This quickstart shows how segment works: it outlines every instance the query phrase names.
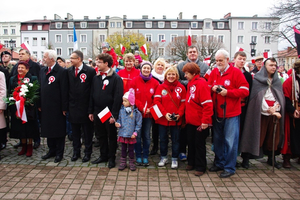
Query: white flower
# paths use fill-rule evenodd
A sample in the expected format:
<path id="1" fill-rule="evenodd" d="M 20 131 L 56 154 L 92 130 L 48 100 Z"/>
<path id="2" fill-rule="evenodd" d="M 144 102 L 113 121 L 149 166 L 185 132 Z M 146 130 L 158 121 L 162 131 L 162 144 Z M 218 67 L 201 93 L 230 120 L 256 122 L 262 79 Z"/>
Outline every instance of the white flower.
<path id="1" fill-rule="evenodd" d="M 29 83 L 29 80 L 28 79 L 24 79 L 23 82 L 23 83 L 27 84 L 25 83 Z"/>
<path id="2" fill-rule="evenodd" d="M 33 87 L 33 83 L 31 83 L 27 84 L 31 87 Z"/>
<path id="3" fill-rule="evenodd" d="M 22 92 L 22 90 L 19 94 L 19 96 L 25 96 L 25 92 Z"/>
<path id="4" fill-rule="evenodd" d="M 16 100 L 12 97 L 9 97 L 9 101 L 14 101 Z"/>

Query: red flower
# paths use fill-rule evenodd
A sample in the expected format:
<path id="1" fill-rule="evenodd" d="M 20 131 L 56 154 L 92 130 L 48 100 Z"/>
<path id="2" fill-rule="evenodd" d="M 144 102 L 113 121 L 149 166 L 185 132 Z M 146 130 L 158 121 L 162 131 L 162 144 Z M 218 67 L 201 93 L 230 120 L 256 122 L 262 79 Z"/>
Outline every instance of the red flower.
<path id="1" fill-rule="evenodd" d="M 21 88 L 21 86 L 19 86 L 15 88 L 13 94 L 13 98 L 16 100 L 14 101 L 19 101 L 20 99 L 19 93 Z"/>

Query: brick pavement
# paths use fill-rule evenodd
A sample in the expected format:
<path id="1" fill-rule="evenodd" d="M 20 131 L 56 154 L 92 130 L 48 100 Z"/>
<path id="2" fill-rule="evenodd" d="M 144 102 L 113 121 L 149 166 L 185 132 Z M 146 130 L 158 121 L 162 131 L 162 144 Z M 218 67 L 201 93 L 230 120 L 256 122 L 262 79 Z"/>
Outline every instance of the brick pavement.
<path id="1" fill-rule="evenodd" d="M 59 163 L 54 163 L 52 158 L 44 161 L 40 157 L 47 152 L 46 140 L 43 139 L 40 148 L 33 151 L 33 155 L 30 159 L 25 156 L 18 156 L 17 154 L 20 149 L 15 149 L 11 146 L 16 143 L 16 140 L 10 140 L 6 149 L 1 152 L 2 160 L 0 160 L 0 199 L 116 199 L 230 199 L 300 199 L 300 165 L 296 163 L 296 160 L 291 160 L 293 167 L 290 169 L 275 169 L 275 173 L 272 172 L 270 166 L 266 164 L 266 158 L 255 160 L 250 160 L 251 164 L 250 169 L 246 170 L 239 168 L 234 176 L 221 180 L 216 172 L 207 172 L 203 176 L 199 177 L 194 176 L 194 171 L 185 171 L 186 162 L 179 162 L 179 170 L 172 170 L 169 163 L 166 167 L 158 168 L 159 155 L 150 156 L 150 167 L 137 167 L 137 171 L 133 172 L 127 169 L 123 171 L 118 171 L 117 167 L 109 170 L 106 163 L 102 164 L 94 165 L 89 162 L 84 164 L 79 160 L 75 162 L 70 161 L 72 154 L 71 144 L 67 139 L 66 148 L 63 161 Z M 210 142 L 207 146 L 208 168 L 212 165 L 214 155 L 210 148 Z M 99 148 L 94 148 L 94 152 L 92 156 L 92 160 L 96 159 L 99 155 Z M 117 166 L 120 152 L 118 149 Z M 277 160 L 282 161 L 280 155 Z M 241 161 L 240 156 L 237 160 Z"/>

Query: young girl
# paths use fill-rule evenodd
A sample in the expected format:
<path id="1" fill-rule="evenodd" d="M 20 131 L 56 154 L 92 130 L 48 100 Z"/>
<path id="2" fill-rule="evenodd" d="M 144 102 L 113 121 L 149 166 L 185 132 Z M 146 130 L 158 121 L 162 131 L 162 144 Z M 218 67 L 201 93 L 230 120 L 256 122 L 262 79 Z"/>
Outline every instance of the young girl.
<path id="1" fill-rule="evenodd" d="M 131 171 L 135 171 L 136 167 L 134 161 L 134 144 L 136 143 L 136 139 L 137 135 L 140 131 L 142 124 L 142 115 L 134 105 L 135 103 L 135 98 L 134 91 L 135 90 L 131 89 L 123 95 L 123 104 L 120 110 L 118 119 L 115 125 L 119 129 L 118 136 L 119 134 L 118 142 L 122 143 L 122 154 L 121 154 L 119 170 L 124 170 L 127 166 L 127 148 L 128 146 L 129 162 L 129 166 Z"/>

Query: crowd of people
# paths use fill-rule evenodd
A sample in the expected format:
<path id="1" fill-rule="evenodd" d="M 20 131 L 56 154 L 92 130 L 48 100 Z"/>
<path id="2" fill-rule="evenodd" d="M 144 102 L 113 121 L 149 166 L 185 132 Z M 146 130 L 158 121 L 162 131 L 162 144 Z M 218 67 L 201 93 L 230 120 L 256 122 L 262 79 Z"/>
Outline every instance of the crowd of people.
<path id="1" fill-rule="evenodd" d="M 124 69 L 115 69 L 119 64 L 113 49 L 107 43 L 103 43 L 103 53 L 96 56 L 95 62 L 91 61 L 88 65 L 83 62 L 84 56 L 80 50 L 73 51 L 69 59 L 70 63 L 66 68 L 66 59 L 57 56 L 55 50 L 45 50 L 43 57 L 43 67 L 30 59 L 30 52 L 24 49 L 19 50 L 20 60 L 15 66 L 8 64 L 11 56 L 7 51 L 1 52 L 0 83 L 0 137 L 1 149 L 6 147 L 7 137 L 19 139 L 20 143 L 16 145 L 22 147 L 18 155 L 33 156 L 33 149 L 38 148 L 41 136 L 47 138 L 48 152 L 41 158 L 45 160 L 54 157 L 54 163 L 63 160 L 66 135 L 73 140 L 73 155 L 70 161 L 77 161 L 81 156 L 82 143 L 84 143 L 84 155 L 81 162 L 89 162 L 93 151 L 93 138 L 96 137 L 100 150 L 100 156 L 92 164 L 107 162 L 109 168 L 115 167 L 116 153 L 118 142 L 121 146 L 121 153 L 119 170 L 124 170 L 127 166 L 127 155 L 129 159 L 129 169 L 135 172 L 136 166 L 149 166 L 149 155 L 154 155 L 160 152 L 160 160 L 156 165 L 161 168 L 169 163 L 168 152 L 168 144 L 171 139 L 171 169 L 177 169 L 179 164 L 178 160 L 187 161 L 186 170 L 195 170 L 195 176 L 202 176 L 207 170 L 206 149 L 206 141 L 211 132 L 212 138 L 212 148 L 215 154 L 214 164 L 208 170 L 213 172 L 222 171 L 218 176 L 225 178 L 234 175 L 238 165 L 237 158 L 240 154 L 243 159 L 241 167 L 250 168 L 249 159 L 267 155 L 268 159 L 267 163 L 279 169 L 282 165 L 276 161 L 276 155 L 282 154 L 284 160 L 283 167 L 291 168 L 290 159 L 300 155 L 299 142 L 299 100 L 300 60 L 296 60 L 293 69 L 287 74 L 282 67 L 278 68 L 276 58 L 269 58 L 263 61 L 263 57 L 256 57 L 254 67 L 251 71 L 245 67 L 246 55 L 242 50 L 235 53 L 234 60 L 230 61 L 229 53 L 222 48 L 215 53 L 215 63 L 211 68 L 199 60 L 197 47 L 189 46 L 187 50 L 187 60 L 175 66 L 167 66 L 165 59 L 159 58 L 153 63 L 142 60 L 138 52 L 134 55 L 130 53 L 123 56 Z M 151 137 L 153 145 L 150 151 Z"/>

